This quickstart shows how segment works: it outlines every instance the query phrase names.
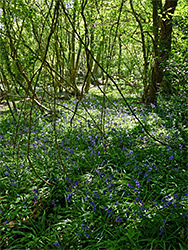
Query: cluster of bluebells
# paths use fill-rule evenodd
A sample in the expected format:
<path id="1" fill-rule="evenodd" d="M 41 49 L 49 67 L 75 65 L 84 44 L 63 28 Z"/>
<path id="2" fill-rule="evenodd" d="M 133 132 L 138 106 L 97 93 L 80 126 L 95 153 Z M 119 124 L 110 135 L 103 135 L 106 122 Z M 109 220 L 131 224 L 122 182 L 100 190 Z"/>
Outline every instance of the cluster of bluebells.
<path id="1" fill-rule="evenodd" d="M 166 220 L 164 218 L 163 223 L 160 229 L 159 235 L 160 235 L 164 232 L 166 223 Z"/>
<path id="2" fill-rule="evenodd" d="M 89 197 L 88 198 L 89 191 L 85 191 L 85 196 L 84 201 L 87 200 L 88 200 L 91 205 L 93 209 L 93 212 L 95 212 L 96 208 L 94 200 Z M 96 194 L 94 191 L 94 197 L 97 197 L 98 200 L 99 196 L 97 192 Z"/>
<path id="3" fill-rule="evenodd" d="M 108 160 L 104 157 L 99 149 L 99 145 L 101 145 L 101 135 L 96 133 L 88 135 L 82 124 L 79 129 L 79 134 L 75 137 L 77 143 L 85 143 L 85 154 L 94 157 L 90 159 L 101 159 L 101 164 L 98 163 L 99 168 L 94 169 L 88 176 L 84 184 L 77 178 L 72 180 L 67 177 L 66 189 L 67 195 L 66 200 L 70 202 L 75 198 L 73 202 L 79 202 L 80 197 L 75 195 L 80 193 L 84 196 L 83 200 L 92 207 L 93 214 L 97 214 L 98 204 L 101 203 L 103 211 L 110 220 L 113 218 L 117 225 L 122 222 L 129 219 L 129 221 L 139 219 L 143 216 L 150 216 L 149 209 L 143 201 L 143 190 L 145 186 L 149 185 L 152 178 L 156 181 L 160 172 L 161 167 L 151 162 L 143 162 L 139 163 L 137 156 L 129 147 L 132 143 L 127 135 L 126 139 L 128 143 L 123 145 L 118 144 L 116 150 L 120 147 L 124 166 L 119 168 L 132 173 L 128 175 L 131 179 L 122 186 L 117 188 L 116 181 L 116 177 L 113 171 L 109 170 L 107 166 Z M 37 153 L 40 149 L 52 159 L 55 153 L 52 147 L 50 147 L 50 137 L 41 135 L 38 130 L 33 130 L 32 133 L 37 135 L 32 144 L 34 154 L 33 155 L 36 159 L 40 160 L 40 153 Z M 150 205 L 158 210 L 169 209 L 170 212 L 178 211 L 179 207 L 184 201 L 185 197 L 180 197 L 176 194 L 171 195 L 166 195 L 164 199 L 156 201 L 150 201 Z M 59 144 L 61 152 L 63 152 L 63 160 L 71 168 L 67 169 L 71 172 L 75 167 L 79 172 L 79 167 L 75 160 L 73 160 L 79 148 L 73 148 L 70 141 L 64 136 Z M 106 127 L 109 137 L 116 137 L 119 141 L 122 135 L 118 135 L 117 130 L 119 124 L 115 121 L 110 124 L 111 116 L 110 111 L 113 115 L 117 115 L 114 110 L 106 108 L 109 112 L 107 115 Z M 78 233 L 75 233 L 76 236 L 84 236 L 85 238 L 89 238 L 91 233 L 90 228 L 83 223 Z M 129 201 L 131 200 L 130 204 L 122 205 L 121 202 L 117 201 L 117 196 L 115 196 L 121 192 Z M 15 181 L 11 176 L 10 168 L 6 165 L 5 175 L 9 177 L 12 185 L 16 185 Z M 168 147 L 167 152 L 169 153 L 167 159 L 171 163 L 174 161 L 175 155 L 169 152 L 172 148 Z M 124 110 L 121 106 L 118 112 L 118 117 L 126 119 L 127 113 L 123 114 Z M 39 195 L 38 189 L 33 189 L 33 193 L 34 201 L 36 201 Z M 159 233 L 162 234 L 165 228 L 166 222 L 164 219 Z M 142 115 L 145 110 L 140 110 L 134 109 L 138 114 Z M 52 200 L 52 205 L 57 208 L 56 200 Z M 60 244 L 56 241 L 53 246 L 60 248 Z M 153 155 L 147 155 L 152 162 L 154 159 Z M 148 139 L 144 135 L 141 139 L 147 141 Z M 19 169 L 24 169 L 23 164 L 19 165 Z M 79 160 L 84 160 L 86 156 L 81 156 Z M 182 218 L 186 218 L 188 213 L 184 213 Z M 64 115 L 63 120 L 68 121 L 67 117 Z M 179 168 L 172 168 L 172 170 L 179 171 Z M 180 143 L 178 148 L 182 149 L 182 145 Z M 122 214 L 122 206 L 125 212 L 126 213 Z M 119 162 L 114 161 L 112 165 L 114 165 Z M 87 125 L 91 128 L 91 123 Z M 154 105 L 150 105 L 154 109 Z M 115 130 L 112 126 L 116 126 Z M 27 128 L 24 132 L 28 132 Z M 84 190 L 86 186 L 88 190 Z"/>
<path id="4" fill-rule="evenodd" d="M 82 223 L 81 228 L 78 233 L 75 233 L 76 236 L 84 236 L 85 238 L 89 238 L 90 236 L 89 232 L 89 228 L 87 225 L 86 227 L 84 223 L 83 225 Z"/>
<path id="5" fill-rule="evenodd" d="M 10 170 L 10 166 L 9 168 L 7 165 L 5 166 L 6 170 L 4 173 L 5 175 L 9 177 L 10 182 L 12 186 L 14 186 L 18 187 L 17 182 L 16 184 L 15 178 L 13 174 L 11 168 Z M 20 166 L 21 168 L 22 163 Z M 13 165 L 15 165 L 14 163 Z"/>
<path id="6" fill-rule="evenodd" d="M 162 199 L 159 205 L 156 201 L 155 205 L 157 205 L 161 208 L 159 209 L 164 209 L 169 208 L 171 213 L 175 212 L 173 211 L 178 211 L 180 205 L 181 207 L 181 204 L 185 204 L 185 200 L 186 200 L 185 198 L 188 194 L 183 195 L 185 196 L 178 197 L 178 195 L 176 194 L 172 194 L 174 195 L 169 196 L 171 195 L 166 195 L 164 199 Z"/>
<path id="7" fill-rule="evenodd" d="M 37 189 L 33 189 L 33 193 L 34 201 L 35 203 L 39 195 L 39 193 Z"/>
<path id="8" fill-rule="evenodd" d="M 107 206 L 104 206 L 105 211 L 107 212 L 109 217 L 114 213 L 113 209 Z"/>
<path id="9" fill-rule="evenodd" d="M 76 192 L 79 188 L 79 186 L 78 179 L 76 179 L 72 181 L 70 178 L 66 177 L 67 182 L 66 185 L 67 185 L 66 190 L 68 193 L 68 194 L 66 198 L 67 201 L 68 199 L 69 203 L 72 199 L 75 192 L 76 194 Z"/>

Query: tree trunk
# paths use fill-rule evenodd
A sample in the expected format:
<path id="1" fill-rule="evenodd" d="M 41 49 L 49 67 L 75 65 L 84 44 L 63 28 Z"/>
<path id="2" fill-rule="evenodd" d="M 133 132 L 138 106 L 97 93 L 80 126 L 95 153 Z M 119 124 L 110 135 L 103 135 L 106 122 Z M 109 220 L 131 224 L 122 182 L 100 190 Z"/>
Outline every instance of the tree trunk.
<path id="1" fill-rule="evenodd" d="M 150 83 L 144 90 L 143 99 L 145 102 L 152 103 L 156 103 L 157 88 L 159 85 L 166 94 L 171 94 L 171 84 L 168 80 L 168 76 L 164 77 L 163 69 L 164 69 L 166 65 L 166 61 L 168 60 L 171 49 L 171 45 L 172 23 L 172 17 L 176 8 L 178 0 L 166 0 L 165 4 L 162 8 L 162 0 L 152 0 L 153 8 L 153 46 L 154 62 L 151 66 L 152 70 L 151 71 L 152 73 Z"/>
<path id="2" fill-rule="evenodd" d="M 171 50 L 171 46 L 172 24 L 172 19 L 175 9 L 177 5 L 178 0 L 166 0 L 165 4 L 162 11 L 162 17 L 161 15 L 159 20 L 160 34 L 160 40 L 159 45 L 160 49 L 159 53 L 160 63 L 161 72 L 160 72 L 162 77 L 161 78 L 160 85 L 164 93 L 165 92 L 167 94 L 171 94 L 171 84 L 168 79 L 168 75 L 164 75 L 163 70 L 166 66 L 166 63 L 169 58 L 169 55 Z"/>
<path id="3" fill-rule="evenodd" d="M 93 58 L 92 60 L 91 56 L 89 56 L 89 65 L 87 75 L 85 89 L 84 89 L 86 94 L 87 92 L 88 94 L 90 87 L 91 83 L 91 79 L 92 73 L 91 74 L 93 65 Z"/>
<path id="4" fill-rule="evenodd" d="M 90 88 L 91 82 L 92 71 L 93 63 L 93 59 L 86 50 L 87 64 L 87 73 L 86 84 L 84 89 L 85 93 L 88 93 Z M 91 29 L 90 42 L 91 52 L 93 52 L 94 45 L 93 40 L 94 42 L 94 28 L 92 25 Z"/>
<path id="5" fill-rule="evenodd" d="M 161 0 L 152 0 L 153 8 L 153 50 L 154 58 L 153 62 L 151 66 L 151 77 L 149 85 L 145 86 L 143 96 L 142 98 L 144 102 L 149 103 L 154 103 L 156 104 L 157 82 L 158 84 L 160 74 L 160 70 L 158 57 L 159 53 L 158 49 L 159 41 L 159 35 L 158 10 L 159 2 L 160 4 Z"/>

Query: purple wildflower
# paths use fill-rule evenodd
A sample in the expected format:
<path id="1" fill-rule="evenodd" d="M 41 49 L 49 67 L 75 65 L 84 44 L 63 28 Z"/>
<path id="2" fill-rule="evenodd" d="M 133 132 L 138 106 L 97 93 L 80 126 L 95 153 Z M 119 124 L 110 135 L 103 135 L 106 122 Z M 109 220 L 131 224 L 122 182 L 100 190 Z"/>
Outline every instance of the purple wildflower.
<path id="1" fill-rule="evenodd" d="M 183 217 L 184 219 L 187 215 L 188 217 L 188 213 L 187 213 L 183 215 Z"/>
<path id="2" fill-rule="evenodd" d="M 71 201 L 73 194 L 72 193 L 68 194 L 68 195 L 66 199 L 67 200 Z"/>
<path id="3" fill-rule="evenodd" d="M 82 224 L 81 226 L 81 230 L 78 232 L 82 232 L 83 227 L 84 229 L 85 224 Z"/>
<path id="4" fill-rule="evenodd" d="M 37 189 L 33 189 L 33 192 L 36 193 L 37 197 L 39 194 Z"/>
<path id="5" fill-rule="evenodd" d="M 172 154 L 169 158 L 171 161 L 173 159 L 173 155 Z"/>
<path id="6" fill-rule="evenodd" d="M 57 242 L 55 242 L 54 245 L 58 247 L 59 248 L 60 248 L 60 244 Z"/>
<path id="7" fill-rule="evenodd" d="M 114 220 L 117 222 L 121 222 L 122 218 L 119 216 Z"/>
<path id="8" fill-rule="evenodd" d="M 160 235 L 164 232 L 165 224 L 166 226 L 166 221 L 164 220 L 163 219 L 163 224 L 161 228 L 160 229 L 159 235 Z"/>
<path id="9" fill-rule="evenodd" d="M 113 211 L 110 207 L 107 212 L 109 214 L 109 218 L 113 213 Z"/>

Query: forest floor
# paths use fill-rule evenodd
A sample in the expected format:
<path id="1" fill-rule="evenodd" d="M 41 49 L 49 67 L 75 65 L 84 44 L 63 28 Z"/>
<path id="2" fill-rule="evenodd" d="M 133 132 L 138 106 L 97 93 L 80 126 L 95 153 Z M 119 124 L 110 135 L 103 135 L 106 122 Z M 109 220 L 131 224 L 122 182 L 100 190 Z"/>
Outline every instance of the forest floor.
<path id="1" fill-rule="evenodd" d="M 187 249 L 187 195 L 187 153 L 186 149 L 187 141 L 187 109 L 186 94 L 183 90 L 177 95 L 167 97 L 159 96 L 158 101 L 158 106 L 140 104 L 135 93 L 127 93 L 123 90 L 124 95 L 137 116 L 151 135 L 167 145 L 155 141 L 145 132 L 143 127 L 139 124 L 124 103 L 120 95 L 114 90 L 109 90 L 107 95 L 111 102 L 104 100 L 103 95 L 94 88 L 89 94 L 83 98 L 83 105 L 79 103 L 78 114 L 74 119 L 70 127 L 70 121 L 74 114 L 69 111 L 75 109 L 77 100 L 73 98 L 64 102 L 65 108 L 59 106 L 56 114 L 49 114 L 41 113 L 37 106 L 33 108 L 33 112 L 30 116 L 31 108 L 27 102 L 21 115 L 18 102 L 18 112 L 15 117 L 20 119 L 15 121 L 9 112 L 2 111 L 0 123 L 0 204 L 0 249 L 79 249 L 101 249 L 120 250 L 129 249 L 133 250 L 144 249 L 178 249 L 182 250 Z M 42 178 L 53 186 L 46 183 L 36 175 L 34 171 Z"/>

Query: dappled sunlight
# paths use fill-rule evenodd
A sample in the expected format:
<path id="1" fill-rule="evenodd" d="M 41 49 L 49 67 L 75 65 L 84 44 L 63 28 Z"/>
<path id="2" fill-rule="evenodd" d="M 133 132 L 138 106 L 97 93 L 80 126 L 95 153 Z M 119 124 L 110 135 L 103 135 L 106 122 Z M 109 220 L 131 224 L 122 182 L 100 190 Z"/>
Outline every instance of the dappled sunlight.
<path id="1" fill-rule="evenodd" d="M 58 148 L 54 141 L 53 122 L 53 116 L 41 116 L 36 107 L 30 132 L 32 136 L 30 150 L 30 157 L 39 175 L 54 185 L 54 187 L 44 186 L 39 179 L 35 176 L 26 159 L 28 127 L 28 122 L 20 123 L 16 141 L 15 151 L 9 150 L 13 147 L 16 125 L 9 114 L 1 117 L 1 126 L 4 132 L 0 137 L 1 143 L 1 174 L 3 183 L 1 187 L 1 212 L 5 218 L 2 230 L 7 233 L 23 227 L 26 234 L 31 233 L 29 227 L 32 227 L 37 236 L 41 230 L 51 230 L 46 233 L 50 238 L 56 236 L 59 240 L 53 244 L 58 247 L 71 238 L 73 245 L 82 245 L 82 240 L 86 241 L 96 237 L 96 245 L 100 246 L 106 237 L 110 237 L 115 240 L 124 234 L 124 238 L 133 244 L 132 239 L 141 237 L 149 237 L 150 233 L 159 239 L 165 234 L 174 232 L 176 225 L 173 218 L 177 218 L 181 224 L 179 233 L 183 233 L 186 216 L 186 202 L 185 165 L 186 159 L 182 147 L 185 142 L 179 143 L 181 132 L 172 124 L 174 115 L 170 109 L 169 116 L 169 123 L 166 125 L 167 109 L 164 118 L 157 107 L 146 107 L 141 104 L 136 106 L 133 101 L 134 112 L 144 123 L 154 136 L 165 142 L 176 143 L 179 149 L 174 149 L 156 144 L 145 134 L 144 130 L 133 118 L 129 111 L 123 107 L 121 100 L 112 103 L 118 108 L 114 110 L 109 102 L 105 104 L 105 117 L 104 124 L 105 138 L 95 126 L 89 116 L 85 121 L 78 118 L 74 118 L 72 129 L 69 123 L 73 113 L 59 110 L 56 129 L 57 135 Z M 86 98 L 83 101 L 96 122 L 100 125 L 101 109 L 101 102 L 94 97 Z M 67 172 L 66 179 L 58 154 L 58 149 L 61 154 L 61 160 Z M 43 217 L 43 222 L 34 229 L 34 224 Z M 75 101 L 66 104 L 74 111 Z M 86 112 L 82 108 L 77 111 L 85 117 Z M 10 201 L 12 205 L 9 210 L 7 206 Z M 177 137 L 173 140 L 175 130 Z M 14 159 L 13 152 L 17 153 Z M 9 223 L 14 220 L 14 225 Z"/>
<path id="2" fill-rule="evenodd" d="M 188 53 L 187 34 L 188 21 L 186 0 L 174 0 L 154 1 L 138 0 L 92 1 L 64 0 L 47 1 L 5 0 L 0 2 L 0 233 L 0 249 L 52 250 L 57 249 L 96 250 L 94 249 L 121 250 L 159 250 L 186 249 L 187 245 L 187 157 L 187 109 L 188 75 L 186 58 Z"/>

